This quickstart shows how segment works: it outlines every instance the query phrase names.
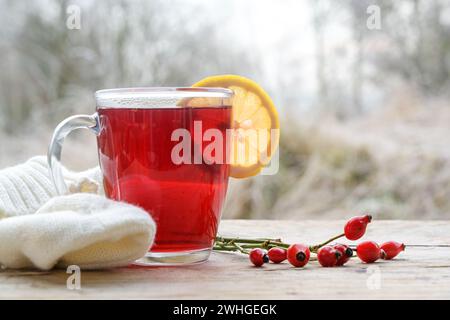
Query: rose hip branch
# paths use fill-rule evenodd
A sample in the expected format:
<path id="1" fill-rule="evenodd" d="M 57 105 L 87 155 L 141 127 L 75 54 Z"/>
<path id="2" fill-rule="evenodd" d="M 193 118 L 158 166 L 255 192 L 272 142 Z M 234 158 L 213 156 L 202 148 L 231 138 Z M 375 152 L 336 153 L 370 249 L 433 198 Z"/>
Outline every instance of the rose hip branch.
<path id="1" fill-rule="evenodd" d="M 372 263 L 380 259 L 389 260 L 394 258 L 401 252 L 405 250 L 405 244 L 392 241 L 384 242 L 381 246 L 373 241 L 365 241 L 358 244 L 353 248 L 348 245 L 339 243 L 330 245 L 331 242 L 344 237 L 349 240 L 354 241 L 359 239 L 365 234 L 367 226 L 372 220 L 372 215 L 364 215 L 351 218 L 347 222 L 344 227 L 344 232 L 325 241 L 319 244 L 309 245 L 298 243 L 291 244 L 283 242 L 280 238 L 257 238 L 253 239 L 245 238 L 216 237 L 214 247 L 214 251 L 230 251 L 248 255 L 251 262 L 255 267 L 260 267 L 269 261 L 276 264 L 281 263 L 286 260 L 295 267 L 304 267 L 310 261 L 318 261 L 321 266 L 326 267 L 332 267 L 341 266 L 348 262 L 351 258 L 358 257 L 363 263 Z M 311 254 L 316 255 L 311 258 Z"/>

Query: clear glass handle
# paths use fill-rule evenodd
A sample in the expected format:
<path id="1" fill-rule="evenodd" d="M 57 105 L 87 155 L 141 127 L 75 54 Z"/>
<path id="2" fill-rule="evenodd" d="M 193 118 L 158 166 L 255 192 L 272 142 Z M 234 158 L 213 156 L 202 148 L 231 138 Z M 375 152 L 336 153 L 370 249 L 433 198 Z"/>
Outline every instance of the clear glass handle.
<path id="1" fill-rule="evenodd" d="M 47 157 L 51 178 L 58 194 L 63 195 L 68 193 L 68 189 L 63 177 L 61 166 L 61 159 L 62 147 L 65 137 L 74 130 L 81 129 L 90 129 L 97 135 L 99 131 L 98 115 L 96 113 L 92 115 L 78 115 L 72 116 L 62 121 L 55 129 L 53 135 L 49 148 Z"/>

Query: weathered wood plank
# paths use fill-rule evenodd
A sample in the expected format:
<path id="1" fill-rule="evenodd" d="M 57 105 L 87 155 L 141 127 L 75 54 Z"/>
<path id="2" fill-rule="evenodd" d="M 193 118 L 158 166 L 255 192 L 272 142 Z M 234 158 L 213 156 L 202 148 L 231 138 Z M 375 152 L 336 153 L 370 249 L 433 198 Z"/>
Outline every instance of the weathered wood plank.
<path id="1" fill-rule="evenodd" d="M 236 254 L 214 253 L 208 263 L 181 268 L 158 268 L 136 269 L 126 268 L 104 271 L 82 272 L 81 291 L 71 291 L 66 288 L 67 275 L 63 270 L 48 272 L 0 271 L 0 298 L 87 299 L 91 298 L 184 299 L 315 299 L 346 298 L 367 299 L 374 298 L 389 299 L 394 298 L 411 299 L 416 298 L 433 299 L 450 298 L 450 221 L 377 221 L 371 224 L 365 239 L 402 241 L 411 246 L 395 261 L 382 261 L 371 265 L 363 264 L 355 260 L 341 268 L 322 268 L 312 261 L 305 269 L 296 269 L 285 263 L 278 265 L 270 264 L 258 269 L 251 267 L 245 257 Z M 343 221 L 258 221 L 226 220 L 221 223 L 220 235 L 254 237 L 280 237 L 289 242 L 297 241 L 315 243 L 341 231 Z"/>

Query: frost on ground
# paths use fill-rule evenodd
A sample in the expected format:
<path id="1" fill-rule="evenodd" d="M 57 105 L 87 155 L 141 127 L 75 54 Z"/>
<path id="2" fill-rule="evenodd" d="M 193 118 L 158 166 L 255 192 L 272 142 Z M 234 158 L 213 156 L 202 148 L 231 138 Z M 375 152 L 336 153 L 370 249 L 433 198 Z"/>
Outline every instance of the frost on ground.
<path id="1" fill-rule="evenodd" d="M 436 103 L 416 105 L 413 101 L 398 101 L 381 112 L 345 123 L 322 118 L 320 122 L 315 121 L 309 124 L 294 124 L 282 126 L 282 137 L 280 155 L 281 168 L 277 176 L 261 176 L 245 181 L 232 181 L 225 215 L 235 217 L 290 219 L 313 218 L 343 218 L 364 211 L 369 212 L 377 218 L 398 219 L 450 219 L 450 106 L 442 103 Z"/>

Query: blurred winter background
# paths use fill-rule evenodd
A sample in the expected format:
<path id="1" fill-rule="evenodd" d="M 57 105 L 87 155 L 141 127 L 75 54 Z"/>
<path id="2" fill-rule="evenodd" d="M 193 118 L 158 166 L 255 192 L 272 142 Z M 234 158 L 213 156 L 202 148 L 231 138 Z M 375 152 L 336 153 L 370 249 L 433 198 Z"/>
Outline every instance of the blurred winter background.
<path id="1" fill-rule="evenodd" d="M 398 0 L 394 1 L 358 0 L 292 0 L 138 1 L 75 1 L 38 0 L 30 1 L 0 0 L 0 167 L 12 165 L 37 154 L 45 154 L 52 130 L 64 117 L 78 113 L 92 113 L 94 109 L 93 92 L 102 88 L 138 86 L 187 86 L 208 75 L 230 73 L 245 75 L 259 82 L 272 96 L 280 112 L 282 133 L 280 152 L 281 167 L 277 175 L 232 181 L 224 215 L 230 218 L 266 218 L 291 219 L 342 217 L 362 210 L 371 212 L 379 218 L 424 219 L 450 219 L 450 0 Z M 80 132 L 70 137 L 65 145 L 64 160 L 72 169 L 83 169 L 96 164 L 95 138 L 88 132 Z M 70 30 L 66 25 L 69 5 L 76 5 L 81 11 L 81 29 Z M 380 14 L 379 29 L 374 21 L 378 7 Z"/>

